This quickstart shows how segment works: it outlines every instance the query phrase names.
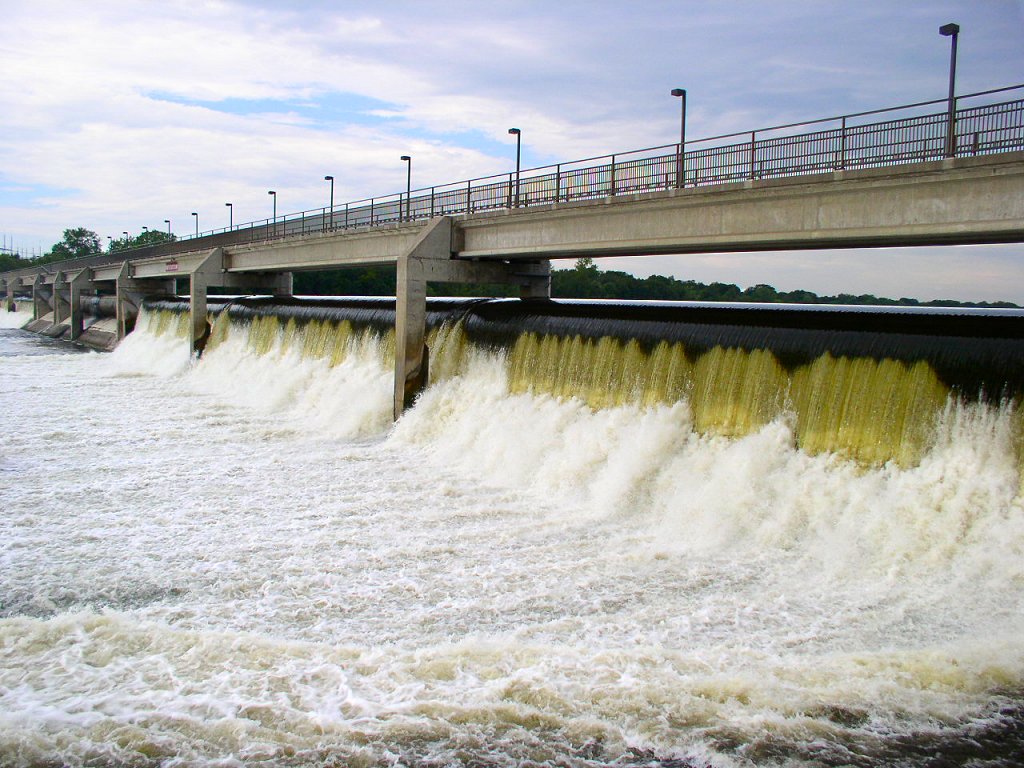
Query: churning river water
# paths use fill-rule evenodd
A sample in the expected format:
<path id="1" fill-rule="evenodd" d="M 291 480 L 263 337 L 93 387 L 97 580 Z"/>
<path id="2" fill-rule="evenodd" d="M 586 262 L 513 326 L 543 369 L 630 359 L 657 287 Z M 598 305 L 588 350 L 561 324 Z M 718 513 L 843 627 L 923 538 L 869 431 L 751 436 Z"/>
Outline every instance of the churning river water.
<path id="1" fill-rule="evenodd" d="M 1021 765 L 1024 675 L 1024 507 L 1013 433 L 1020 421 L 1008 406 L 949 405 L 938 424 L 934 445 L 915 467 L 861 466 L 826 453 L 810 455 L 794 447 L 792 424 L 782 417 L 744 438 L 705 436 L 692 429 L 687 405 L 591 409 L 577 400 L 510 393 L 501 355 L 476 351 L 461 374 L 430 388 L 394 428 L 390 421 L 391 368 L 383 351 L 365 338 L 335 367 L 283 348 L 258 354 L 236 333 L 193 363 L 181 338 L 147 329 L 146 317 L 113 354 L 85 353 L 9 328 L 0 335 L 0 766 L 478 766 Z"/>

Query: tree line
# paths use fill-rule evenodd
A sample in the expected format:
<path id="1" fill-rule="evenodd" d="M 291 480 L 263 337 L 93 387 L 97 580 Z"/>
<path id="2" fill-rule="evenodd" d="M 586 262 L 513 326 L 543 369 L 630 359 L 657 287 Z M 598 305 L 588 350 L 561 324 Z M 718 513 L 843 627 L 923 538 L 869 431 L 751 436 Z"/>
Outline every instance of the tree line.
<path id="1" fill-rule="evenodd" d="M 963 302 L 947 299 L 925 301 L 904 297 L 896 299 L 866 294 L 855 295 L 844 293 L 822 296 L 807 290 L 779 291 L 768 284 L 759 284 L 743 289 L 732 283 L 713 282 L 709 284 L 659 275 L 639 278 L 623 271 L 602 271 L 590 258 L 578 259 L 573 268 L 552 271 L 552 296 L 559 298 L 819 304 L 1017 308 L 1012 302 Z M 294 290 L 297 295 L 394 296 L 396 289 L 395 268 L 382 266 L 298 273 L 294 277 Z M 151 230 L 110 240 L 105 252 L 97 234 L 85 228 L 64 229 L 63 238 L 45 254 L 35 259 L 23 259 L 16 255 L 0 254 L 0 271 L 105 253 L 111 253 L 174 240 L 174 236 L 164 232 Z M 515 296 L 514 289 L 506 285 L 449 285 L 427 287 L 431 295 L 464 296 Z"/>
<path id="2" fill-rule="evenodd" d="M 625 272 L 600 270 L 590 258 L 578 259 L 573 269 L 552 271 L 552 296 L 558 298 L 693 301 L 859 305 L 984 307 L 989 308 L 1017 308 L 1016 304 L 1009 302 L 964 302 L 948 299 L 923 301 L 906 297 L 896 299 L 866 294 L 857 295 L 844 293 L 823 296 L 807 290 L 780 291 L 770 285 L 759 284 L 743 289 L 732 283 L 713 282 L 709 284 L 659 275 L 639 278 Z M 327 295 L 394 296 L 396 288 L 395 269 L 386 267 L 369 267 L 319 272 L 296 273 L 294 279 L 295 292 L 300 295 Z M 507 285 L 471 285 L 447 284 L 436 287 L 427 285 L 429 295 L 464 296 L 516 296 L 515 289 Z"/>
<path id="3" fill-rule="evenodd" d="M 175 240 L 175 235 L 157 230 L 144 230 L 135 236 L 124 232 L 121 238 L 109 239 L 105 250 L 98 234 L 85 228 L 79 227 L 64 230 L 61 240 L 56 243 L 44 254 L 35 258 L 25 258 L 17 254 L 0 253 L 0 272 L 55 262 L 138 248 Z"/>

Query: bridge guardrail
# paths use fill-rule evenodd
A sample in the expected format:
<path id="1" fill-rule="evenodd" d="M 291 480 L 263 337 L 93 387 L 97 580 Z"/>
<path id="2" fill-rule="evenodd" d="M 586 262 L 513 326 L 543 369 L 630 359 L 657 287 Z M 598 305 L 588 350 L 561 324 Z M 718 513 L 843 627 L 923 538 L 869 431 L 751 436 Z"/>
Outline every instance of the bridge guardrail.
<path id="1" fill-rule="evenodd" d="M 196 248 L 267 241 L 296 235 L 383 225 L 499 209 L 534 206 L 656 191 L 862 168 L 890 166 L 945 158 L 948 111 L 926 111 L 948 99 L 936 100 L 688 141 L 684 147 L 677 143 L 529 169 L 467 180 L 372 198 L 265 219 L 179 238 L 176 242 L 47 265 L 48 270 L 77 268 L 182 251 L 181 245 L 197 239 Z M 1024 98 L 955 109 L 955 157 L 1024 150 Z M 956 104 L 1024 89 L 1023 84 L 957 97 Z M 892 112 L 917 112 L 906 117 L 886 120 L 869 119 Z M 823 126 L 811 131 L 792 133 L 808 126 Z M 7 275 L 40 271 L 38 266 Z"/>

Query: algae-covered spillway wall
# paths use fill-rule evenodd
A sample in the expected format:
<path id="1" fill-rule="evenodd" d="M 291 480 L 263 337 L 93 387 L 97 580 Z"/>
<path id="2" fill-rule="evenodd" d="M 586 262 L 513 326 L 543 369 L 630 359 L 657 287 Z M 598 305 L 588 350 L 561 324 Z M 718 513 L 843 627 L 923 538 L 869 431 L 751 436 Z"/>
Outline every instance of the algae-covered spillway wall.
<path id="1" fill-rule="evenodd" d="M 430 383 L 458 375 L 467 355 L 479 350 L 505 359 L 509 392 L 579 398 L 593 408 L 682 404 L 690 409 L 696 432 L 732 436 L 747 434 L 778 418 L 791 418 L 798 447 L 810 453 L 831 452 L 864 463 L 915 464 L 933 439 L 936 420 L 952 403 L 974 403 L 1015 412 L 1024 392 L 1024 311 L 729 304 L 433 299 L 428 304 Z M 340 364 L 354 339 L 376 337 L 383 357 L 393 354 L 395 303 L 389 299 L 238 299 L 211 307 L 211 350 L 230 334 L 242 334 L 255 353 L 268 354 L 275 348 Z M 146 311 L 161 332 L 185 332 L 186 302 L 148 301 Z"/>

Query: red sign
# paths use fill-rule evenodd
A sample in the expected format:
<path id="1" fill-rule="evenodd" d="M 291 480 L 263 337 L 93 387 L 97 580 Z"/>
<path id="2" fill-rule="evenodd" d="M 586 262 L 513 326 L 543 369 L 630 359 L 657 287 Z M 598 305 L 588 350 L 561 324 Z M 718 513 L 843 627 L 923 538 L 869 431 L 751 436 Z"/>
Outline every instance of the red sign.
<path id="1" fill-rule="evenodd" d="M 166 271 L 171 272 L 178 271 L 179 265 L 175 259 L 166 263 Z"/>

